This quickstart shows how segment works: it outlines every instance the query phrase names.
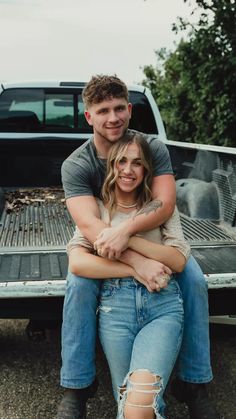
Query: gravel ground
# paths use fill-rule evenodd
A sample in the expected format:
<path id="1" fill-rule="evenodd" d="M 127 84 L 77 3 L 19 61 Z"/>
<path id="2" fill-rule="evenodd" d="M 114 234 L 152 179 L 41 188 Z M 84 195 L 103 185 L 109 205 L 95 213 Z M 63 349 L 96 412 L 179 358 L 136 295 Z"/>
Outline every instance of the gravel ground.
<path id="1" fill-rule="evenodd" d="M 57 405 L 62 395 L 62 391 L 58 384 L 60 365 L 60 333 L 58 329 L 48 333 L 46 340 L 39 342 L 29 341 L 25 334 L 26 320 L 0 320 L 0 362 L 1 366 L 0 381 L 0 419 L 54 419 Z M 236 419 L 236 326 L 215 326 L 211 328 L 212 356 L 212 361 L 215 378 L 209 387 L 209 392 L 218 410 L 221 414 L 221 419 Z M 99 347 L 97 353 L 98 367 L 98 374 L 100 385 L 96 398 L 91 400 L 88 407 L 88 419 L 110 419 L 115 418 L 116 408 L 112 397 L 110 381 L 107 364 Z M 167 390 L 168 419 L 188 419 L 188 412 L 186 406 L 178 403 L 169 395 Z"/>

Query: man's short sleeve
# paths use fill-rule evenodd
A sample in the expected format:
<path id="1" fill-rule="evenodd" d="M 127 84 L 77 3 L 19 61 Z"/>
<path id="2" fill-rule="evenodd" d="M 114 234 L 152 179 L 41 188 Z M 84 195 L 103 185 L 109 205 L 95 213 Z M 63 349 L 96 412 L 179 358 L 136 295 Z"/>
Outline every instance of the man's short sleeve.
<path id="1" fill-rule="evenodd" d="M 67 199 L 71 197 L 78 196 L 87 195 L 91 196 L 94 195 L 90 179 L 90 173 L 89 168 L 81 158 L 79 161 L 74 161 L 69 158 L 63 162 L 61 173 L 62 173 L 62 181 L 63 187 L 65 194 L 65 198 Z"/>
<path id="2" fill-rule="evenodd" d="M 147 140 L 150 146 L 152 155 L 153 167 L 153 172 L 154 176 L 157 176 L 167 174 L 173 174 L 173 171 L 171 162 L 169 152 L 165 144 L 157 138 L 155 137 L 148 137 L 148 139 Z"/>

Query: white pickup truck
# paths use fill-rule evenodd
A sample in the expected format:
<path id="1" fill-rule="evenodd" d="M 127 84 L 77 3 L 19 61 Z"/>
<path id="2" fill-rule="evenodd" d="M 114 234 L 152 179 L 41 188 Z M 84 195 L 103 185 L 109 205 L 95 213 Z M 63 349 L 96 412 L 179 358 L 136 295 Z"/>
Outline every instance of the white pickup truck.
<path id="1" fill-rule="evenodd" d="M 66 208 L 61 183 L 60 170 L 62 162 L 73 150 L 85 142 L 91 135 L 91 130 L 84 117 L 81 93 L 85 83 L 73 82 L 38 83 L 4 84 L 0 85 L 0 318 L 60 319 L 65 286 L 67 268 L 66 243 L 73 234 L 74 224 Z M 168 141 L 158 108 L 149 90 L 141 86 L 130 86 L 129 90 L 133 111 L 130 127 L 143 132 L 156 135 L 167 145 L 171 157 L 177 185 L 177 203 L 180 211 L 184 233 L 191 246 L 193 254 L 201 266 L 209 286 L 210 313 L 235 315 L 236 273 L 236 149 L 179 142 Z"/>

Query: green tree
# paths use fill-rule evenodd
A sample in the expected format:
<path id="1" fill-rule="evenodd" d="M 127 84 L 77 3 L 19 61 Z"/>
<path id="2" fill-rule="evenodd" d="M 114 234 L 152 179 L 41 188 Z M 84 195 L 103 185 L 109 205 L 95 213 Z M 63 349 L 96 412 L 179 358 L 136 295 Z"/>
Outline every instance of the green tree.
<path id="1" fill-rule="evenodd" d="M 156 67 L 150 65 L 143 68 L 145 78 L 142 83 L 150 88 L 159 105 L 167 130 L 168 138 L 172 140 L 196 142 L 228 146 L 236 146 L 236 12 L 236 0 L 195 0 L 195 4 L 201 11 L 198 23 L 193 25 L 179 18 L 173 29 L 176 33 L 183 30 L 188 30 L 188 40 L 181 40 L 174 51 L 163 49 L 156 51 L 157 59 Z"/>

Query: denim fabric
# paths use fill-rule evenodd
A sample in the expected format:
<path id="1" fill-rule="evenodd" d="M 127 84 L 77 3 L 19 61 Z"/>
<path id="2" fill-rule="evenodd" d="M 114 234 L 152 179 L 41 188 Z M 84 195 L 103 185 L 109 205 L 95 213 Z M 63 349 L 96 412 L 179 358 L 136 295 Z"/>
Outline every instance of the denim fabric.
<path id="1" fill-rule="evenodd" d="M 62 357 L 61 380 L 61 385 L 66 388 L 83 388 L 88 386 L 93 382 L 96 373 L 95 368 L 95 347 L 97 330 L 96 323 L 96 312 L 100 287 L 102 281 L 77 277 L 69 272 L 67 278 L 67 284 L 64 302 L 63 313 L 62 336 Z"/>
<path id="2" fill-rule="evenodd" d="M 203 274 L 196 260 L 191 256 L 183 272 L 175 275 L 181 290 L 184 303 L 184 332 L 182 344 L 177 365 L 178 366 L 177 373 L 180 379 L 193 383 L 206 383 L 212 380 L 213 377 L 210 360 L 209 318 L 208 305 L 208 299 L 207 284 Z"/>
<path id="3" fill-rule="evenodd" d="M 177 357 L 181 343 L 183 320 L 183 307 L 181 294 L 177 283 L 173 278 L 169 283 L 168 287 L 160 292 L 151 293 L 141 284 L 131 278 L 115 279 L 104 281 L 101 290 L 99 309 L 99 337 L 110 368 L 114 395 L 117 401 L 119 400 L 118 388 L 122 386 L 127 374 L 142 369 L 147 370 L 161 378 L 162 385 L 155 399 L 155 411 L 163 415 L 164 402 L 162 396 Z M 122 409 L 120 409 L 121 413 L 118 417 L 123 418 Z"/>
<path id="4" fill-rule="evenodd" d="M 64 302 L 62 332 L 62 353 L 61 386 L 68 388 L 83 388 L 91 384 L 95 377 L 95 353 L 96 331 L 96 312 L 100 287 L 102 281 L 83 278 L 68 273 L 66 293 Z M 176 275 L 182 294 L 184 301 L 185 320 L 183 341 L 180 352 L 178 365 L 178 376 L 185 381 L 200 383 L 212 380 L 212 374 L 210 362 L 208 304 L 206 283 L 200 268 L 195 259 L 191 256 L 184 270 L 181 274 Z"/>

